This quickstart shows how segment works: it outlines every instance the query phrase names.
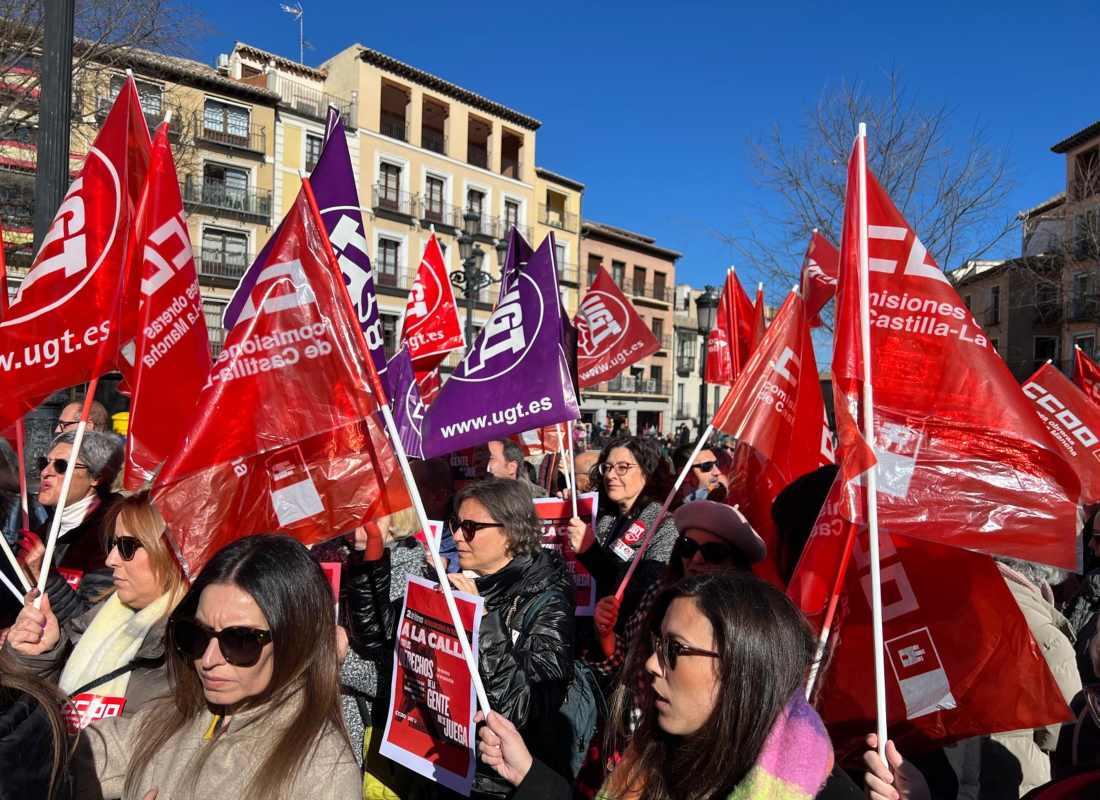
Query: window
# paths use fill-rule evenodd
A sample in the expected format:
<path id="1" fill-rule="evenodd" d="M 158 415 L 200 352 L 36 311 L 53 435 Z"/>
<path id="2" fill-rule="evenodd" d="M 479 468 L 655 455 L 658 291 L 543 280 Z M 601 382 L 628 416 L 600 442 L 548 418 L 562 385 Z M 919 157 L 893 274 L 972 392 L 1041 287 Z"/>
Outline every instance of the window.
<path id="1" fill-rule="evenodd" d="M 467 209 L 476 213 L 477 215 L 482 216 L 485 197 L 485 193 L 474 189 L 469 189 L 467 193 Z"/>
<path id="2" fill-rule="evenodd" d="M 1083 301 L 1090 293 L 1090 274 L 1086 272 L 1079 272 L 1074 274 L 1072 279 L 1073 293 L 1073 298 L 1075 302 Z"/>
<path id="3" fill-rule="evenodd" d="M 323 144 L 323 137 L 319 135 L 307 133 L 306 137 L 305 156 L 305 168 L 307 172 L 311 172 L 315 167 L 319 159 Z"/>
<path id="4" fill-rule="evenodd" d="M 664 299 L 666 295 L 666 274 L 664 273 L 654 272 L 653 279 L 653 289 L 652 296 L 657 299 Z"/>
<path id="5" fill-rule="evenodd" d="M 1100 251 L 1100 222 L 1096 208 L 1075 216 L 1074 258 L 1081 260 L 1096 258 Z"/>
<path id="6" fill-rule="evenodd" d="M 219 140 L 242 140 L 247 142 L 249 131 L 249 113 L 248 109 L 209 99 L 204 104 L 203 125 L 205 134 Z"/>
<path id="7" fill-rule="evenodd" d="M 202 232 L 199 266 L 201 274 L 229 278 L 240 279 L 249 264 L 248 247 L 248 236 L 244 233 L 207 227 Z"/>
<path id="8" fill-rule="evenodd" d="M 140 104 L 144 113 L 151 118 L 150 122 L 159 123 L 163 113 L 163 91 L 160 86 L 137 79 L 136 83 Z M 113 104 L 125 82 L 125 76 L 117 75 L 111 77 L 110 88 L 110 100 Z"/>
<path id="9" fill-rule="evenodd" d="M 203 312 L 208 335 L 211 357 L 216 358 L 222 349 L 225 337 L 225 331 L 222 325 L 222 315 L 224 311 L 225 303 L 203 297 L 202 302 Z"/>
<path id="10" fill-rule="evenodd" d="M 519 226 L 519 215 L 520 207 L 518 202 L 512 201 L 506 199 L 504 203 L 504 211 L 505 233 L 513 226 Z"/>
<path id="11" fill-rule="evenodd" d="M 385 201 L 392 204 L 397 204 L 399 200 L 401 181 L 401 167 L 397 165 L 385 162 L 381 162 L 380 167 L 379 194 L 381 200 Z"/>
<path id="12" fill-rule="evenodd" d="M 677 410 L 676 415 L 679 417 L 686 417 L 685 394 L 685 383 L 677 383 L 676 390 L 676 406 Z"/>
<path id="13" fill-rule="evenodd" d="M 1095 344 L 1095 334 L 1075 335 L 1074 342 L 1089 358 L 1094 358 Z"/>
<path id="14" fill-rule="evenodd" d="M 594 282 L 602 265 L 602 257 L 594 254 L 589 254 L 587 261 L 587 281 L 589 286 Z"/>
<path id="15" fill-rule="evenodd" d="M 401 244 L 400 240 L 380 236 L 378 240 L 377 275 L 380 284 L 394 286 L 398 285 L 398 275 L 400 268 L 400 256 Z"/>
<path id="16" fill-rule="evenodd" d="M 389 314 L 381 314 L 380 319 L 381 323 L 384 349 L 387 359 L 392 358 L 397 349 L 397 334 L 398 316 Z"/>
<path id="17" fill-rule="evenodd" d="M 1049 359 L 1053 361 L 1057 362 L 1059 358 L 1059 341 L 1058 337 L 1052 336 L 1036 336 L 1034 339 L 1034 359 L 1037 364 L 1045 361 Z"/>
<path id="18" fill-rule="evenodd" d="M 1093 148 L 1075 156 L 1075 178 L 1073 190 L 1076 199 L 1083 199 L 1100 192 L 1100 148 Z"/>
<path id="19" fill-rule="evenodd" d="M 625 262 L 612 261 L 611 275 L 612 279 L 618 286 L 623 287 L 625 280 Z"/>
<path id="20" fill-rule="evenodd" d="M 635 266 L 633 269 L 633 292 L 637 294 L 643 294 L 645 289 L 645 269 L 641 267 Z"/>
<path id="21" fill-rule="evenodd" d="M 566 262 L 566 245 L 564 244 L 555 242 L 555 253 L 556 265 L 560 271 Z"/>
<path id="22" fill-rule="evenodd" d="M 992 286 L 990 292 L 990 306 L 986 323 L 990 325 L 999 324 L 1000 320 L 1000 286 Z"/>
<path id="23" fill-rule="evenodd" d="M 248 203 L 249 180 L 249 171 L 214 163 L 205 163 L 203 169 L 202 202 L 220 207 L 244 209 Z"/>
<path id="24" fill-rule="evenodd" d="M 425 218 L 437 222 L 443 222 L 445 181 L 441 178 L 429 175 L 426 179 L 425 190 Z"/>
<path id="25" fill-rule="evenodd" d="M 650 377 L 656 384 L 655 391 L 660 391 L 660 386 L 663 376 L 663 367 L 660 365 L 650 365 Z"/>
<path id="26" fill-rule="evenodd" d="M 663 326 L 664 320 L 660 318 L 655 318 L 651 320 L 651 330 L 655 337 L 660 341 L 663 336 Z"/>

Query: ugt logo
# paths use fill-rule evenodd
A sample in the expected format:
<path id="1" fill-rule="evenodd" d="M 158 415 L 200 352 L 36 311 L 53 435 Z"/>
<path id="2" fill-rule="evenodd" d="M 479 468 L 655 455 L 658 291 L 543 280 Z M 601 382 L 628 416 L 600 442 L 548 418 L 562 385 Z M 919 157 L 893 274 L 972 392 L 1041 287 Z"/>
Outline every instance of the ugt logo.
<path id="1" fill-rule="evenodd" d="M 607 352 L 621 340 L 626 331 L 627 311 L 620 301 L 612 295 L 601 291 L 590 291 L 581 303 L 577 320 L 578 348 L 585 357 L 594 358 Z"/>
<path id="2" fill-rule="evenodd" d="M 489 362 L 502 356 L 513 356 L 524 351 L 526 344 L 524 332 L 523 310 L 520 301 L 519 285 L 515 285 L 508 293 L 502 295 L 496 308 L 482 330 L 477 347 L 471 353 L 466 363 L 465 375 L 476 375 L 484 370 Z"/>

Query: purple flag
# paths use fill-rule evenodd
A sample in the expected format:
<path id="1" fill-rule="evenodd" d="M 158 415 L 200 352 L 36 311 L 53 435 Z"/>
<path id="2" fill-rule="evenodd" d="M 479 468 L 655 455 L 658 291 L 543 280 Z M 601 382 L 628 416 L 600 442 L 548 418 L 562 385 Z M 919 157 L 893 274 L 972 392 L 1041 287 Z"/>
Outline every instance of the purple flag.
<path id="1" fill-rule="evenodd" d="M 562 315 L 552 249 L 552 237 L 547 237 L 525 265 L 523 258 L 531 248 L 513 231 L 503 274 L 500 296 L 493 312 L 463 359 L 428 410 L 422 427 L 425 458 L 433 457 L 480 444 L 512 434 L 579 418 L 578 404 L 562 343 Z"/>
<path id="2" fill-rule="evenodd" d="M 326 137 L 317 164 L 309 177 L 324 224 L 335 252 L 376 369 L 382 375 L 387 365 L 384 351 L 382 329 L 373 275 L 354 176 L 343 123 L 336 109 L 330 107 L 326 127 Z M 240 281 L 224 313 L 223 326 L 228 330 L 234 326 L 254 287 L 262 265 L 266 264 L 269 249 L 278 236 L 277 232 L 268 241 Z"/>
<path id="3" fill-rule="evenodd" d="M 425 412 L 408 348 L 403 346 L 388 363 L 388 367 L 383 377 L 389 402 L 400 437 L 407 456 L 414 458 L 423 459 L 421 430 Z"/>

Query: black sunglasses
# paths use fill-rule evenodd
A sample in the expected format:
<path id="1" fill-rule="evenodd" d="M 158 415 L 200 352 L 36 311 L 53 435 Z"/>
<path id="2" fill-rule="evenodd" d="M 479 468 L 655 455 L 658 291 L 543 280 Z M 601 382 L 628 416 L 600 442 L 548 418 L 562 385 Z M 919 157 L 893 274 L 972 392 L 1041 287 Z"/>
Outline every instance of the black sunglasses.
<path id="1" fill-rule="evenodd" d="M 711 460 L 702 462 L 692 465 L 694 470 L 698 470 L 701 472 L 710 472 L 715 466 L 718 463 L 717 460 Z"/>
<path id="2" fill-rule="evenodd" d="M 676 669 L 678 659 L 682 656 L 697 656 L 715 658 L 721 658 L 718 653 L 689 646 L 667 636 L 663 636 L 656 632 L 651 632 L 651 645 L 662 671 L 672 671 Z"/>
<path id="3" fill-rule="evenodd" d="M 452 518 L 449 523 L 453 534 L 461 530 L 466 541 L 472 541 L 478 531 L 494 528 L 501 528 L 503 525 L 496 523 L 477 522 L 469 519 L 460 520 L 457 518 Z"/>
<path id="4" fill-rule="evenodd" d="M 108 554 L 117 547 L 120 557 L 125 561 L 131 561 L 134 557 L 138 548 L 144 547 L 141 541 L 135 537 L 127 536 L 112 536 L 107 538 L 107 550 Z"/>
<path id="5" fill-rule="evenodd" d="M 264 646 L 272 640 L 271 631 L 243 626 L 233 626 L 217 631 L 195 620 L 189 619 L 172 619 L 170 626 L 171 637 L 177 651 L 183 656 L 191 660 L 199 660 L 206 651 L 212 639 L 217 639 L 223 657 L 230 665 L 241 667 L 251 667 L 258 662 Z"/>
<path id="6" fill-rule="evenodd" d="M 678 540 L 679 552 L 684 561 L 690 561 L 696 554 L 701 552 L 704 562 L 711 564 L 719 564 L 727 562 L 734 558 L 735 552 L 730 546 L 719 542 L 709 542 L 701 544 L 688 537 L 681 535 Z"/>
<path id="7" fill-rule="evenodd" d="M 54 471 L 59 474 L 63 474 L 67 471 L 69 463 L 67 459 L 49 459 L 43 456 L 38 456 L 35 461 L 35 465 L 38 472 L 43 471 L 52 464 Z M 76 462 L 75 469 L 89 469 L 86 465 Z"/>

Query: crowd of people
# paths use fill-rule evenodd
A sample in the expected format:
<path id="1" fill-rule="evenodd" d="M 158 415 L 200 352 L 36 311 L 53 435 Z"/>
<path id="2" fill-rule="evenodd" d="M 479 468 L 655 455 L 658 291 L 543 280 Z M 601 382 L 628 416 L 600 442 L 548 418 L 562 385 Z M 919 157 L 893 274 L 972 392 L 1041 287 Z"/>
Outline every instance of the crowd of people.
<path id="1" fill-rule="evenodd" d="M 479 715 L 473 798 L 663 799 L 1018 798 L 1099 796 L 1083 782 L 1100 770 L 1100 537 L 1084 529 L 1089 566 L 1084 576 L 1065 576 L 1036 564 L 1003 562 L 1002 571 L 1073 712 L 1073 722 L 1040 730 L 995 732 L 930 752 L 901 754 L 889 742 L 883 764 L 869 735 L 863 764 L 837 763 L 827 729 L 805 692 L 817 642 L 809 624 L 781 589 L 753 573 L 768 558 L 783 582 L 789 580 L 837 470 L 829 467 L 799 478 L 778 496 L 772 514 L 783 551 L 773 554 L 735 504 L 730 452 L 718 443 L 703 447 L 599 431 L 600 450 L 577 450 L 571 461 L 576 489 L 599 494 L 593 523 L 570 519 L 566 545 L 594 579 L 597 595 L 593 617 L 575 615 L 574 582 L 561 552 L 545 548 L 533 498 L 569 491 L 559 470 L 548 476 L 511 440 L 489 442 L 487 475 L 457 488 L 445 461 L 416 462 L 413 470 L 429 517 L 447 520 L 440 550 L 454 588 L 484 600 L 477 642 L 478 669 L 492 712 Z M 48 453 L 39 460 L 37 504 L 30 528 L 9 537 L 31 582 L 46 570 L 45 594 L 7 600 L 0 664 L 0 798 L 447 798 L 454 793 L 381 755 L 399 619 L 408 576 L 436 577 L 410 510 L 373 520 L 311 549 L 279 532 L 240 538 L 215 554 L 188 584 L 173 555 L 163 520 L 148 492 L 117 493 L 122 441 L 101 428 L 85 434 L 60 521 L 58 545 L 47 565 L 44 545 L 73 448 L 73 408 L 64 410 Z M 87 692 L 119 704 L 119 713 L 72 725 Z M 342 562 L 338 620 L 321 561 Z M 662 503 L 679 469 L 689 470 L 668 517 L 659 520 Z M 13 480 L 2 481 L 6 531 L 15 525 Z M 622 594 L 617 591 L 635 559 L 640 560 Z M 1076 779 L 1076 794 L 1052 794 Z"/>

